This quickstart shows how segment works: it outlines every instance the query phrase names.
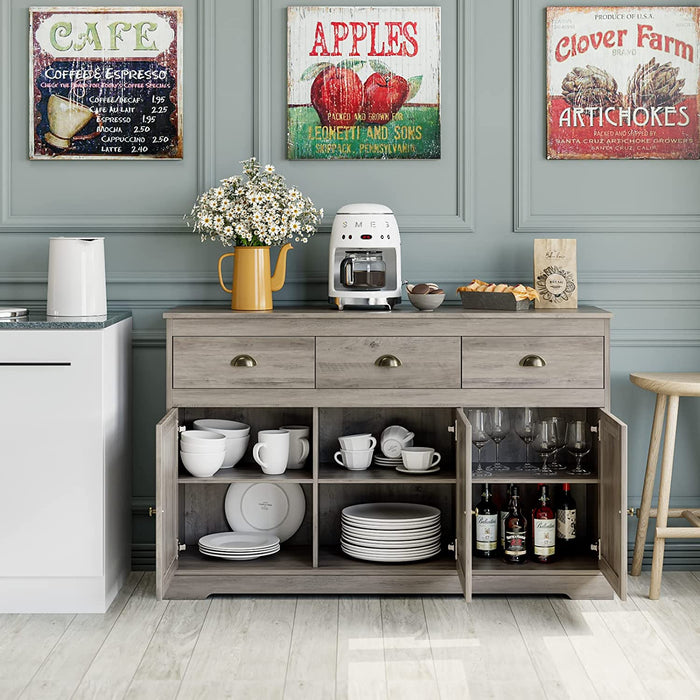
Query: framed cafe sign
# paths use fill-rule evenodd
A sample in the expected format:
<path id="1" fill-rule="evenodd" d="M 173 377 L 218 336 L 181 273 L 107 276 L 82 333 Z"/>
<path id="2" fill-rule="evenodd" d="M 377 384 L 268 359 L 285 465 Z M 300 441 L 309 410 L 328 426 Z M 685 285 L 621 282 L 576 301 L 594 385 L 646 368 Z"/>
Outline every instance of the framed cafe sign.
<path id="1" fill-rule="evenodd" d="M 288 7 L 288 159 L 438 159 L 440 155 L 440 7 L 303 7 Z"/>
<path id="2" fill-rule="evenodd" d="M 700 7 L 576 7 L 547 7 L 547 159 L 700 159 L 699 109 L 700 105 Z"/>
<path id="3" fill-rule="evenodd" d="M 30 28 L 29 159 L 182 159 L 182 7 L 34 7 L 29 10 Z"/>

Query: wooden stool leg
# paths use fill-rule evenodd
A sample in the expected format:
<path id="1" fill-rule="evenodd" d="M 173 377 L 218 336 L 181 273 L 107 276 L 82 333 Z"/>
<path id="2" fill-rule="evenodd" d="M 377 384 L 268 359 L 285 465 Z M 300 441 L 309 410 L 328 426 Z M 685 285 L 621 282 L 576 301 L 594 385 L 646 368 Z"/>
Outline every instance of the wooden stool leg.
<path id="1" fill-rule="evenodd" d="M 659 497 L 657 512 L 657 528 L 666 528 L 667 524 L 671 482 L 675 444 L 679 400 L 679 396 L 669 396 L 668 407 L 660 476 Z M 664 537 L 655 536 L 653 552 L 649 599 L 656 600 L 660 597 L 661 582 L 665 541 Z"/>
<path id="2" fill-rule="evenodd" d="M 640 576 L 643 558 L 654 485 L 657 466 L 667 398 L 665 394 L 657 394 L 648 453 L 644 483 L 638 521 L 631 572 L 632 576 Z"/>

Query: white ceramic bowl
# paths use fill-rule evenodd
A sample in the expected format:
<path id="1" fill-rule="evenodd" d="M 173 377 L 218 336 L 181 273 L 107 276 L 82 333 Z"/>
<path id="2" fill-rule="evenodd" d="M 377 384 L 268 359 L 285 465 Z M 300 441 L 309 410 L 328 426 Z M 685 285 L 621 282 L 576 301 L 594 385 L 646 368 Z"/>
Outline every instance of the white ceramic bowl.
<path id="1" fill-rule="evenodd" d="M 218 432 L 229 437 L 240 437 L 249 435 L 251 429 L 249 425 L 241 422 L 222 419 L 196 419 L 193 424 L 195 429 L 200 430 L 204 430 Z"/>
<path id="2" fill-rule="evenodd" d="M 181 450 L 180 456 L 184 466 L 189 473 L 197 477 L 208 477 L 212 475 L 221 468 L 224 460 L 224 453 L 218 454 L 201 454 L 182 452 Z"/>
<path id="3" fill-rule="evenodd" d="M 225 453 L 226 449 L 226 445 L 210 441 L 182 441 L 180 444 L 180 450 L 189 454 L 216 454 Z"/>
<path id="4" fill-rule="evenodd" d="M 445 293 L 431 294 L 412 294 L 407 291 L 407 295 L 410 302 L 414 307 L 422 311 L 432 311 L 441 305 L 445 298 Z"/>
<path id="5" fill-rule="evenodd" d="M 180 435 L 180 444 L 195 444 L 210 443 L 211 445 L 218 444 L 219 448 L 225 446 L 226 437 L 220 433 L 210 431 L 198 430 L 184 430 Z"/>
<path id="6" fill-rule="evenodd" d="M 241 437 L 226 437 L 225 456 L 223 464 L 223 468 L 230 468 L 236 465 L 243 457 L 247 449 L 249 442 L 249 435 Z"/>

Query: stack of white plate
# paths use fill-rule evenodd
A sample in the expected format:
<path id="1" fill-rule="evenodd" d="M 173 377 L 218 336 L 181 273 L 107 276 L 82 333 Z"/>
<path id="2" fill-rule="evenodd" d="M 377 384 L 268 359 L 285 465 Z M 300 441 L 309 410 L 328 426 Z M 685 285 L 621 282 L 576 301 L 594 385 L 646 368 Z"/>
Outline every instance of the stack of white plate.
<path id="1" fill-rule="evenodd" d="M 394 468 L 399 467 L 403 465 L 402 458 L 401 456 L 397 457 L 387 457 L 380 455 L 374 455 L 374 462 L 377 466 L 387 468 Z"/>
<path id="2" fill-rule="evenodd" d="M 278 537 L 259 533 L 233 532 L 213 533 L 202 537 L 199 541 L 199 551 L 205 555 L 230 560 L 249 560 L 271 555 L 280 551 L 280 541 Z"/>
<path id="3" fill-rule="evenodd" d="M 358 559 L 381 562 L 404 562 L 415 561 L 432 557 L 440 552 L 440 510 L 434 507 L 421 504 L 403 503 L 368 503 L 349 506 L 343 509 L 341 517 L 341 549 L 345 554 Z"/>

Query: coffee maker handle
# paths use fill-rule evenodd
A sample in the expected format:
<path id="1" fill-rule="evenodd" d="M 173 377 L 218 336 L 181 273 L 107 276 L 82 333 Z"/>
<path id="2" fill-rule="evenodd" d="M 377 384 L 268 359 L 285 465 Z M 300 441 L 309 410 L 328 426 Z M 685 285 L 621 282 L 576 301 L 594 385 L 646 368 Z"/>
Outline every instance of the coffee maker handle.
<path id="1" fill-rule="evenodd" d="M 342 284 L 346 287 L 350 287 L 354 286 L 353 264 L 352 264 L 353 258 L 349 257 L 345 257 L 341 262 L 340 267 L 340 280 Z M 349 268 L 349 276 L 348 273 L 348 266 Z"/>

